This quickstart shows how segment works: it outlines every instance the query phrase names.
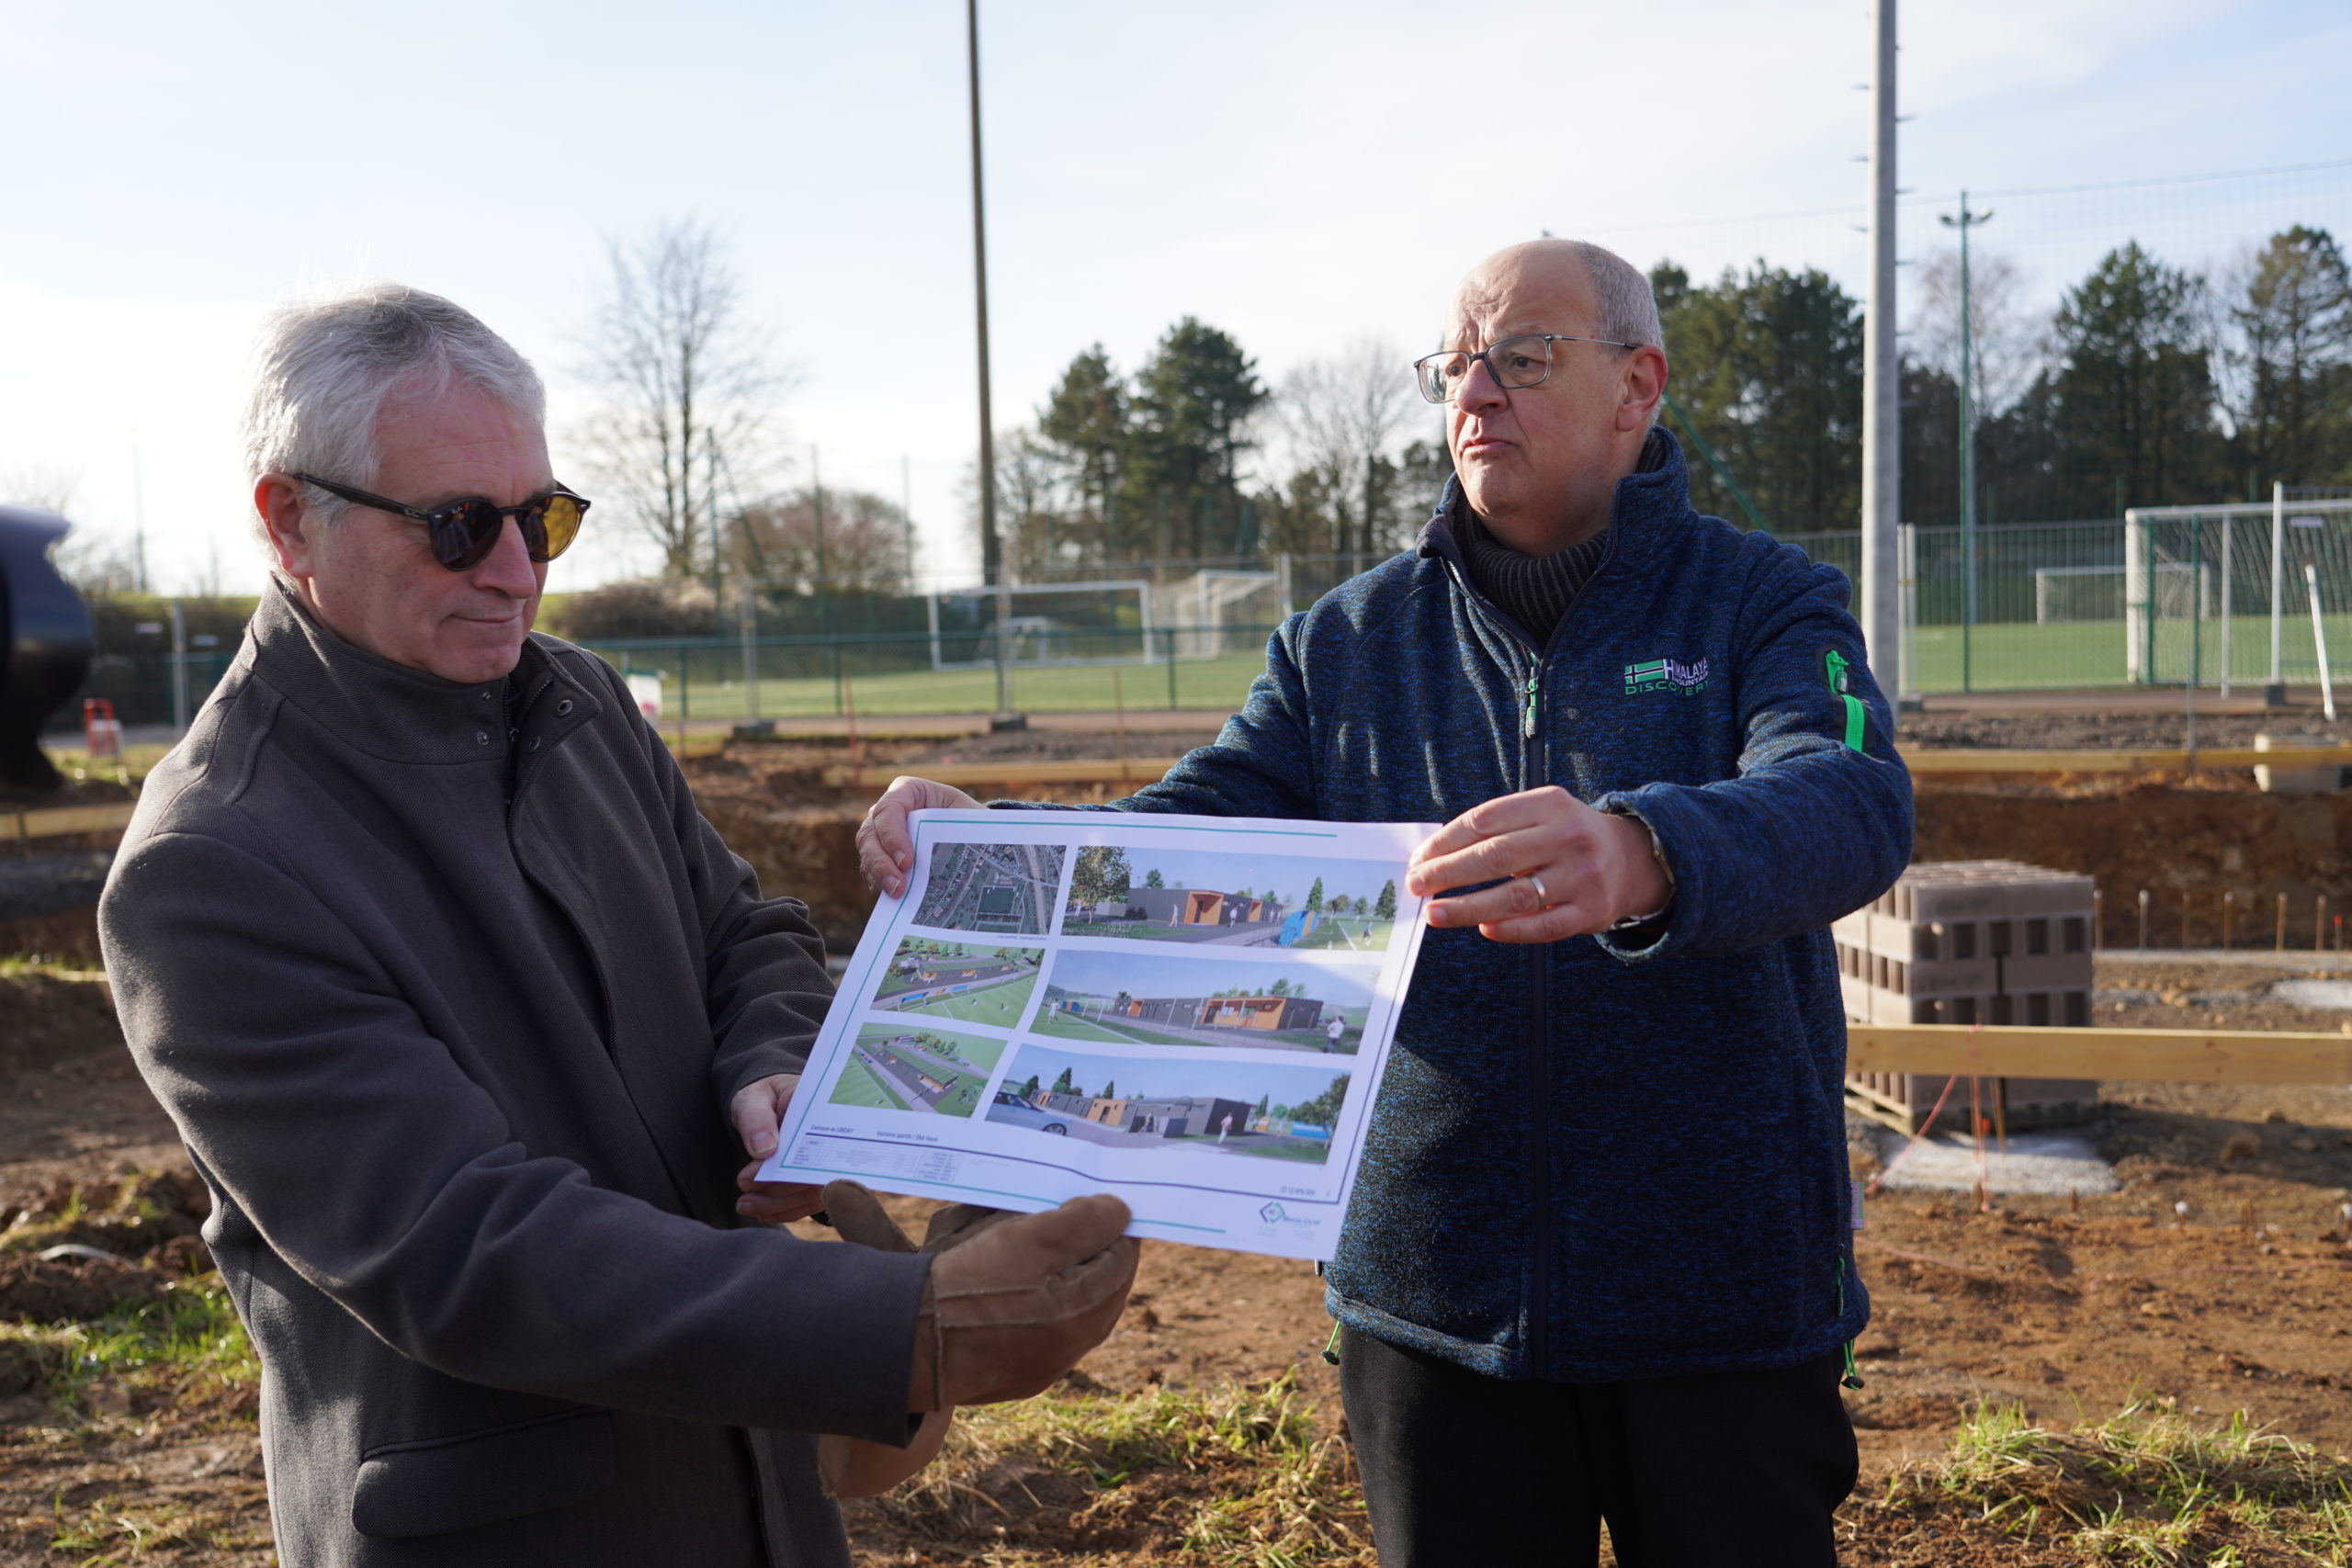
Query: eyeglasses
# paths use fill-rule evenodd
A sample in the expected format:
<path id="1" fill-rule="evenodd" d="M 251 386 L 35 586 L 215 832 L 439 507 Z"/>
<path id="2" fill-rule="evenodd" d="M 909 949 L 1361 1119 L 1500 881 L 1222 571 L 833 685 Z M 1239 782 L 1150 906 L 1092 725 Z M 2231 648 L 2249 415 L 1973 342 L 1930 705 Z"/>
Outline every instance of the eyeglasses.
<path id="1" fill-rule="evenodd" d="M 1498 386 L 1513 389 L 1535 387 L 1546 381 L 1551 368 L 1551 344 L 1557 342 L 1591 343 L 1632 351 L 1642 344 L 1566 334 L 1533 333 L 1510 336 L 1477 353 L 1452 350 L 1427 355 L 1414 362 L 1420 389 L 1426 400 L 1442 404 L 1453 400 L 1474 363 L 1484 359 Z"/>
<path id="2" fill-rule="evenodd" d="M 425 524 L 434 558 L 453 572 L 469 570 L 485 558 L 498 542 L 506 518 L 514 517 L 532 562 L 545 563 L 561 555 L 575 538 L 590 502 L 560 487 L 514 506 L 502 507 L 485 497 L 463 497 L 427 510 L 416 509 L 375 494 L 299 472 L 292 477 L 352 503 L 390 512 Z"/>

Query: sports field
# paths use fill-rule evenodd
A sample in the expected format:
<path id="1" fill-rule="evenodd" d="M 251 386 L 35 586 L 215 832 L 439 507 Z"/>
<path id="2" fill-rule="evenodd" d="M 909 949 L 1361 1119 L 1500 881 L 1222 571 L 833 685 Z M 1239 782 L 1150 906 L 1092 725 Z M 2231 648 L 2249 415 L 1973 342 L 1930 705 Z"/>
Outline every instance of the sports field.
<path id="1" fill-rule="evenodd" d="M 1085 1040 L 1192 1046 L 1200 1044 L 1197 1040 L 1164 1033 L 1134 1024 L 1111 1024 L 1083 1018 L 1071 1012 L 1042 1013 L 1033 1027 L 1034 1032 Z"/>
<path id="2" fill-rule="evenodd" d="M 1034 974 L 974 992 L 951 996 L 899 1010 L 970 1022 L 976 1022 L 1011 1029 L 1015 1026 L 1033 992 L 1036 977 Z"/>
<path id="3" fill-rule="evenodd" d="M 835 1104 L 904 1111 L 911 1109 L 908 1100 L 861 1061 L 853 1056 L 837 1081 L 829 1101 Z"/>

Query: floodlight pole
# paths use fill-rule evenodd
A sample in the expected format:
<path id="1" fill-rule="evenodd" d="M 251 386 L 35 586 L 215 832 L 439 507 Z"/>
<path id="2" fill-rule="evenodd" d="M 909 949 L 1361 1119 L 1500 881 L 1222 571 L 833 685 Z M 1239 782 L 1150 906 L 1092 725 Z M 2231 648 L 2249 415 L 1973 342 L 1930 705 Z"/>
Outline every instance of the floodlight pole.
<path id="1" fill-rule="evenodd" d="M 996 631 L 996 728 L 1022 728 L 1012 712 L 1009 674 L 1009 599 L 997 526 L 985 235 L 980 86 L 977 0 L 967 0 L 968 90 L 972 176 L 977 318 L 979 434 L 978 469 L 983 579 L 995 591 Z"/>
<path id="2" fill-rule="evenodd" d="M 1978 619 L 1979 574 L 1975 473 L 1974 353 L 1973 306 L 1970 274 L 1970 230 L 1991 220 L 1992 212 L 1971 213 L 1965 190 L 1961 193 L 1959 216 L 1939 215 L 1939 222 L 1960 232 L 1961 361 L 1959 412 L 1961 516 L 1964 565 L 1964 593 L 1962 639 L 1962 689 L 1972 690 L 1971 665 L 1973 629 Z"/>
<path id="3" fill-rule="evenodd" d="M 1902 669 L 1899 624 L 1900 423 L 1898 341 L 1896 335 L 1896 0 L 1876 0 L 1874 63 L 1871 85 L 1873 132 L 1869 160 L 1871 184 L 1870 216 L 1871 270 L 1865 316 L 1861 546 L 1861 624 L 1869 660 L 1882 690 L 1893 695 L 1905 691 L 1909 673 Z"/>

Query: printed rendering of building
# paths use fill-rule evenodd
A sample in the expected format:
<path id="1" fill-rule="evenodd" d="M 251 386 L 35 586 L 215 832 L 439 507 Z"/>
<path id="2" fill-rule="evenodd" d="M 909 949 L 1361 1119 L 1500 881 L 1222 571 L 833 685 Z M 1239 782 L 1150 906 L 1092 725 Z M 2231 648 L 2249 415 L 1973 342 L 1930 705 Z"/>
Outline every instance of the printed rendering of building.
<path id="1" fill-rule="evenodd" d="M 1125 902 L 1125 918 L 1171 926 L 1227 926 L 1280 920 L 1283 907 L 1276 900 L 1205 889 L 1159 888 L 1132 887 Z"/>
<path id="2" fill-rule="evenodd" d="M 1163 1022 L 1189 1028 L 1248 1029 L 1271 1032 L 1290 1029 L 1310 1029 L 1319 1026 L 1323 1004 L 1320 1000 L 1296 996 L 1234 997 L 1213 998 L 1127 998 L 1124 1004 L 1114 1003 L 1105 1010 L 1105 1016 L 1125 1016 L 1148 1022 Z"/>
<path id="3" fill-rule="evenodd" d="M 1040 1091 L 1032 1100 L 1039 1109 L 1069 1114 L 1127 1133 L 1166 1137 L 1215 1135 L 1221 1131 L 1242 1132 L 1249 1130 L 1255 1108 L 1248 1102 L 1215 1097 L 1150 1099 L 1133 1097 L 1102 1099 Z"/>

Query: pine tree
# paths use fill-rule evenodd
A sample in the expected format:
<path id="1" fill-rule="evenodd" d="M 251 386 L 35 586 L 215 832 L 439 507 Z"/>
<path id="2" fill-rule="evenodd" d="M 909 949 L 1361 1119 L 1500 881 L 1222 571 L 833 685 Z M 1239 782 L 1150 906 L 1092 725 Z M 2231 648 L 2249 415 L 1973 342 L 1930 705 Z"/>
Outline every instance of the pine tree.
<path id="1" fill-rule="evenodd" d="M 1037 1075 L 1033 1074 L 1025 1081 L 1019 1092 L 1021 1098 L 1026 1100 L 1034 1101 L 1040 1089 L 1040 1080 Z"/>
<path id="2" fill-rule="evenodd" d="M 1070 1068 L 1065 1066 L 1053 1085 L 1053 1092 L 1064 1094 L 1075 1093 Z"/>
<path id="3" fill-rule="evenodd" d="M 1315 881 L 1308 895 L 1306 908 L 1311 911 L 1320 912 L 1324 907 L 1324 890 L 1322 879 L 1318 876 Z"/>
<path id="4" fill-rule="evenodd" d="M 1393 919 L 1396 913 L 1396 891 L 1394 878 L 1385 882 L 1374 908 L 1374 917 L 1385 919 Z"/>
<path id="5" fill-rule="evenodd" d="M 1114 1080 L 1107 1080 L 1099 1097 L 1106 1100 L 1117 1098 Z"/>
<path id="6" fill-rule="evenodd" d="M 1161 873 L 1156 869 L 1148 871 L 1145 879 L 1145 886 L 1148 888 L 1157 889 L 1163 888 L 1165 885 Z"/>

